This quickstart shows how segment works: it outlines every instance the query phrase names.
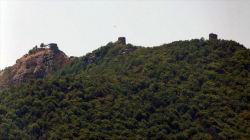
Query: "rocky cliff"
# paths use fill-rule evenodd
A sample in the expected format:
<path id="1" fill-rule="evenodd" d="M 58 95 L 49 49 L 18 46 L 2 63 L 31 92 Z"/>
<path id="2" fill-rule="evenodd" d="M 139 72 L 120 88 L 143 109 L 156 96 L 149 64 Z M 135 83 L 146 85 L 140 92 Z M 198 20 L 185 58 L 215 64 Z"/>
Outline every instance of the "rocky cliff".
<path id="1" fill-rule="evenodd" d="M 66 56 L 63 52 L 59 50 L 47 49 L 43 49 L 39 48 L 39 49 L 40 50 L 35 53 L 30 54 L 30 53 L 25 55 L 19 59 L 16 60 L 16 64 L 15 64 L 11 67 L 7 68 L 0 73 L 0 89 L 11 86 L 18 85 L 24 82 L 28 79 L 34 79 L 47 77 L 51 75 L 55 72 L 55 70 L 63 66 L 67 63 L 69 62 L 70 58 Z"/>

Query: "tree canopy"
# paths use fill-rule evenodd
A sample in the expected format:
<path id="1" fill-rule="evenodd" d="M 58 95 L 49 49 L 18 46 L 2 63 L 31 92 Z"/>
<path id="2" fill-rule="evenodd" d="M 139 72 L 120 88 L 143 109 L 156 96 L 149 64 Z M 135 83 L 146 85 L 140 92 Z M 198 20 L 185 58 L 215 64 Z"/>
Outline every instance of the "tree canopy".
<path id="1" fill-rule="evenodd" d="M 240 44 L 234 41 L 194 39 L 189 41 L 178 41 L 151 48 L 147 48 L 130 44 L 123 45 L 118 42 L 110 43 L 90 53 L 71 61 L 62 68 L 57 70 L 53 76 L 45 79 L 29 79 L 26 83 L 0 91 L 0 139 L 115 139 L 195 139 L 250 139 L 250 107 L 249 103 L 250 97 L 250 51 Z"/>

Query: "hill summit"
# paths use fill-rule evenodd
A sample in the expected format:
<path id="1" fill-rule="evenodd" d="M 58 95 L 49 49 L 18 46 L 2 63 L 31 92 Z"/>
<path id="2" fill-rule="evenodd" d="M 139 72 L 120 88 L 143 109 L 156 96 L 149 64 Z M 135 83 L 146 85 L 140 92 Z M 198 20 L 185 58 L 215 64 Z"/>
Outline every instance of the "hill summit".
<path id="1" fill-rule="evenodd" d="M 54 74 L 55 70 L 63 66 L 67 63 L 68 63 L 70 58 L 66 56 L 63 52 L 58 49 L 57 44 L 50 44 L 50 48 L 40 48 L 34 47 L 33 49 L 29 50 L 29 53 L 16 60 L 16 64 L 12 66 L 7 68 L 0 73 L 0 89 L 17 85 L 23 83 L 29 79 L 34 79 L 43 78 Z"/>

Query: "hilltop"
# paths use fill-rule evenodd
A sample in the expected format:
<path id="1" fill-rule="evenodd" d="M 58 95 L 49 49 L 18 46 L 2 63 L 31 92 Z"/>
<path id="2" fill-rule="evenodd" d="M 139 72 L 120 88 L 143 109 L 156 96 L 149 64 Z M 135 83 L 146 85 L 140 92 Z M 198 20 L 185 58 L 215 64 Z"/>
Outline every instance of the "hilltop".
<path id="1" fill-rule="evenodd" d="M 20 84 L 25 82 L 29 79 L 35 79 L 47 77 L 53 74 L 56 70 L 57 69 L 63 66 L 67 63 L 68 63 L 70 58 L 65 55 L 64 52 L 60 51 L 57 46 L 54 48 L 39 48 L 35 47 L 32 49 L 28 51 L 30 52 L 26 54 L 19 59 L 16 60 L 16 64 L 12 66 L 7 68 L 0 73 L 0 89 L 13 86 L 20 85 Z"/>
<path id="2" fill-rule="evenodd" d="M 250 98 L 250 51 L 244 46 L 234 41 L 215 39 L 208 40 L 200 39 L 193 39 L 189 41 L 177 41 L 156 47 L 148 48 L 120 42 L 110 43 L 81 57 L 77 57 L 57 68 L 49 78 L 37 79 L 27 79 L 23 84 L 4 89 L 0 93 L 0 139 L 97 139 L 195 139 L 226 139 L 250 139 L 250 108 L 249 104 Z"/>

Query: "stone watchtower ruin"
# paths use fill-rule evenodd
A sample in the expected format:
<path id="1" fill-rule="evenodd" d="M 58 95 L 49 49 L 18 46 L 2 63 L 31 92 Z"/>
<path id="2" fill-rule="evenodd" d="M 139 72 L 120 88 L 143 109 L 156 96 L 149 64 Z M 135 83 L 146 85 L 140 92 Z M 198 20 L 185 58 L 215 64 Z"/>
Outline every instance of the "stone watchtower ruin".
<path id="1" fill-rule="evenodd" d="M 59 51 L 58 47 L 56 43 L 50 43 L 49 45 L 48 43 L 50 50 L 56 51 L 55 52 Z"/>
<path id="2" fill-rule="evenodd" d="M 119 36 L 118 41 L 121 41 L 123 45 L 126 45 L 126 38 L 124 37 L 120 37 Z"/>
<path id="3" fill-rule="evenodd" d="M 209 36 L 209 40 L 216 39 L 217 41 L 217 34 L 210 33 Z"/>

